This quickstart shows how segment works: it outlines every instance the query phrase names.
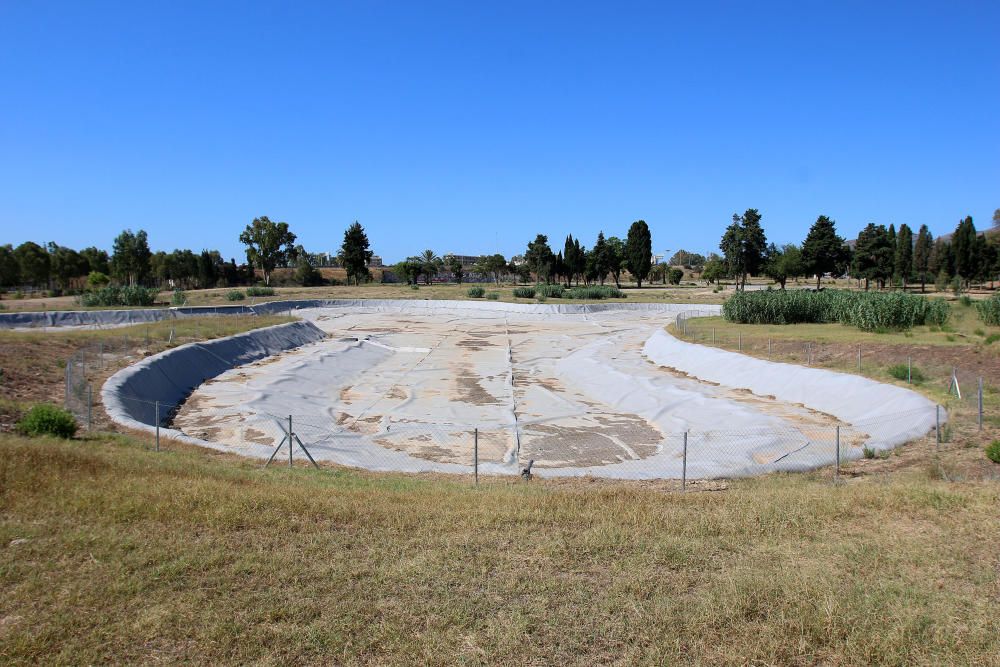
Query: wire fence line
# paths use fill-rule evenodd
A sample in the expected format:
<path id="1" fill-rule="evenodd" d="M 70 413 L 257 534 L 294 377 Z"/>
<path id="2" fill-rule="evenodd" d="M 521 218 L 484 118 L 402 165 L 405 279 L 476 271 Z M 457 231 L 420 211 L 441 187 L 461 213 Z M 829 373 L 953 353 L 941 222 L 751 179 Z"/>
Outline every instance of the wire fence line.
<path id="1" fill-rule="evenodd" d="M 929 349 L 925 346 L 913 346 L 910 350 L 900 351 L 897 346 L 858 343 L 842 343 L 813 340 L 792 340 L 720 330 L 710 322 L 698 321 L 707 317 L 719 317 L 718 313 L 690 309 L 677 315 L 675 334 L 684 341 L 709 345 L 770 360 L 857 374 L 879 381 L 888 382 L 895 380 L 914 386 L 932 386 L 947 393 L 949 407 L 958 407 L 975 415 L 976 429 L 981 430 L 989 417 L 984 404 L 987 397 L 998 392 L 998 388 L 984 372 L 960 366 L 963 359 L 948 354 L 948 348 Z"/>
<path id="2" fill-rule="evenodd" d="M 950 431 L 943 409 L 904 412 L 848 424 L 804 411 L 801 420 L 773 419 L 764 426 L 740 429 L 670 429 L 623 426 L 600 428 L 574 414 L 529 421 L 472 424 L 412 421 L 386 416 L 351 420 L 335 414 L 275 414 L 243 408 L 216 408 L 189 397 L 173 404 L 140 396 L 119 394 L 114 396 L 136 420 L 153 431 L 152 447 L 169 450 L 178 440 L 243 456 L 268 464 L 345 466 L 380 471 L 464 473 L 478 480 L 478 474 L 567 476 L 592 475 L 597 477 L 678 480 L 682 489 L 692 480 L 750 476 L 776 471 L 798 471 L 829 467 L 834 480 L 839 476 L 842 461 L 879 457 L 906 441 L 926 439 L 927 443 L 942 449 L 949 447 Z M 144 332 L 99 338 L 76 353 L 66 364 L 66 405 L 90 428 L 94 427 L 100 380 L 118 369 L 172 346 L 226 333 L 221 322 L 187 323 L 186 328 L 149 326 Z M 678 326 L 690 335 L 690 314 L 678 319 Z M 964 397 L 968 395 L 964 377 L 960 377 Z"/>
<path id="3" fill-rule="evenodd" d="M 247 321 L 256 321 L 259 317 L 255 312 L 241 315 L 207 314 L 194 318 L 177 318 L 130 327 L 130 333 L 99 335 L 76 351 L 66 362 L 64 372 L 64 405 L 90 430 L 97 416 L 93 409 L 101 383 L 108 375 L 145 357 L 183 344 L 199 342 L 238 332 Z"/>
<path id="4" fill-rule="evenodd" d="M 153 448 L 169 449 L 179 441 L 259 460 L 264 465 L 344 466 L 376 471 L 453 473 L 478 477 L 482 474 L 533 476 L 590 476 L 626 479 L 676 479 L 683 489 L 692 480 L 744 477 L 780 471 L 802 471 L 830 467 L 833 480 L 839 477 L 841 463 L 862 458 L 880 458 L 905 441 L 925 439 L 941 450 L 950 445 L 943 409 L 913 410 L 847 424 L 815 417 L 796 424 L 785 421 L 752 428 L 655 431 L 638 437 L 621 430 L 596 431 L 573 416 L 531 422 L 470 424 L 403 421 L 387 417 L 360 422 L 340 421 L 330 416 L 311 414 L 279 414 L 243 409 L 221 409 L 188 404 L 184 401 L 171 405 L 132 396 L 116 396 L 141 422 L 154 428 Z"/>

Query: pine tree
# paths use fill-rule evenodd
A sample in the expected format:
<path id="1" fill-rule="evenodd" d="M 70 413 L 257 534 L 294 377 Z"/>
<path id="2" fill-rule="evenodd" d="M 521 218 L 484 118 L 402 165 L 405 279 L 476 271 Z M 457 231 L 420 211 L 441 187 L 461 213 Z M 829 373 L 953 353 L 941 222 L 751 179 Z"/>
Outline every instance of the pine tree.
<path id="1" fill-rule="evenodd" d="M 345 230 L 342 244 L 339 254 L 340 263 L 346 271 L 348 280 L 354 279 L 356 286 L 363 280 L 368 281 L 371 277 L 368 266 L 374 253 L 369 249 L 370 245 L 364 229 L 357 220 Z"/>
<path id="2" fill-rule="evenodd" d="M 925 286 L 928 278 L 934 276 L 931 272 L 930 262 L 933 249 L 933 239 L 928 229 L 927 225 L 922 225 L 918 233 L 913 255 L 913 273 L 921 281 L 921 292 L 925 292 Z"/>
<path id="3" fill-rule="evenodd" d="M 650 231 L 645 221 L 639 220 L 632 224 L 628 232 L 625 247 L 625 257 L 626 267 L 637 281 L 637 286 L 641 288 L 643 279 L 647 277 L 651 269 L 652 253 L 652 245 Z"/>
<path id="4" fill-rule="evenodd" d="M 824 215 L 820 215 L 810 229 L 801 249 L 801 260 L 806 272 L 815 274 L 817 281 L 817 290 L 821 285 L 821 278 L 824 273 L 836 273 L 847 258 L 847 248 L 843 238 L 837 235 L 834 221 Z"/>
<path id="5" fill-rule="evenodd" d="M 904 292 L 908 282 L 913 273 L 913 241 L 912 232 L 908 225 L 904 223 L 900 227 L 896 240 L 896 244 L 894 262 L 894 275 L 901 281 Z"/>
<path id="6" fill-rule="evenodd" d="M 591 252 L 594 273 L 602 286 L 610 269 L 610 264 L 607 243 L 602 231 L 599 233 L 593 249 Z"/>

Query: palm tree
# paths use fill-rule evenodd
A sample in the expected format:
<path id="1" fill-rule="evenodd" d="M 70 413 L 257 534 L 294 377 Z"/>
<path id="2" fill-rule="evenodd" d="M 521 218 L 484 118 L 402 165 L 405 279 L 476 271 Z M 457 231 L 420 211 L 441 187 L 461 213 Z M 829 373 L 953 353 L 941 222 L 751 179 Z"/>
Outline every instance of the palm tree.
<path id="1" fill-rule="evenodd" d="M 443 263 L 440 257 L 435 254 L 432 250 L 428 249 L 417 255 L 408 259 L 420 263 L 421 267 L 421 272 L 423 273 L 426 285 L 430 284 L 432 278 L 438 274 L 441 268 Z"/>

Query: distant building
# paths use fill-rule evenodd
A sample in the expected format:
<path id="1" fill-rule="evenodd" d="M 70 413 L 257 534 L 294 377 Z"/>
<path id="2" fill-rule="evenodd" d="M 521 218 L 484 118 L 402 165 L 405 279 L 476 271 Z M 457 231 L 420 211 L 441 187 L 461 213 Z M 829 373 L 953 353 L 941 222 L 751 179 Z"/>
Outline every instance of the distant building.
<path id="1" fill-rule="evenodd" d="M 445 261 L 446 260 L 453 257 L 459 260 L 459 261 L 463 267 L 467 267 L 472 266 L 479 262 L 481 256 L 477 255 L 473 256 L 469 255 L 464 255 L 449 253 L 444 256 Z"/>
<path id="2" fill-rule="evenodd" d="M 383 268 L 383 262 L 381 256 L 373 255 L 367 265 L 370 268 Z"/>

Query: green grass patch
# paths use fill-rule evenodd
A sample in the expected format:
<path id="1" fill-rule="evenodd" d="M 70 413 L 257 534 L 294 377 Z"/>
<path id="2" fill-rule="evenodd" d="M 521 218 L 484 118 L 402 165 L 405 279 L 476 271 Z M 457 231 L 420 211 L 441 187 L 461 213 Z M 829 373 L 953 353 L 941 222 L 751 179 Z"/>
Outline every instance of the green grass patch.
<path id="1" fill-rule="evenodd" d="M 988 459 L 995 463 L 1000 464 L 1000 440 L 994 440 L 986 447 L 985 452 Z"/>
<path id="2" fill-rule="evenodd" d="M 33 436 L 49 435 L 64 438 L 73 438 L 78 428 L 74 415 L 68 411 L 51 404 L 44 403 L 33 405 L 18 423 L 17 430 L 24 435 Z"/>
<path id="3" fill-rule="evenodd" d="M 512 291 L 513 296 L 516 298 L 521 298 L 530 299 L 535 297 L 536 292 L 535 288 L 531 287 L 515 287 Z"/>
<path id="4" fill-rule="evenodd" d="M 467 295 L 471 298 L 480 298 L 484 297 L 485 293 L 485 289 L 480 286 L 474 286 L 467 289 Z"/>
<path id="5" fill-rule="evenodd" d="M 918 368 L 913 366 L 908 367 L 907 364 L 897 364 L 889 367 L 888 370 L 889 375 L 896 379 L 904 381 L 911 381 L 916 384 L 924 383 L 927 379 L 926 375 Z"/>

